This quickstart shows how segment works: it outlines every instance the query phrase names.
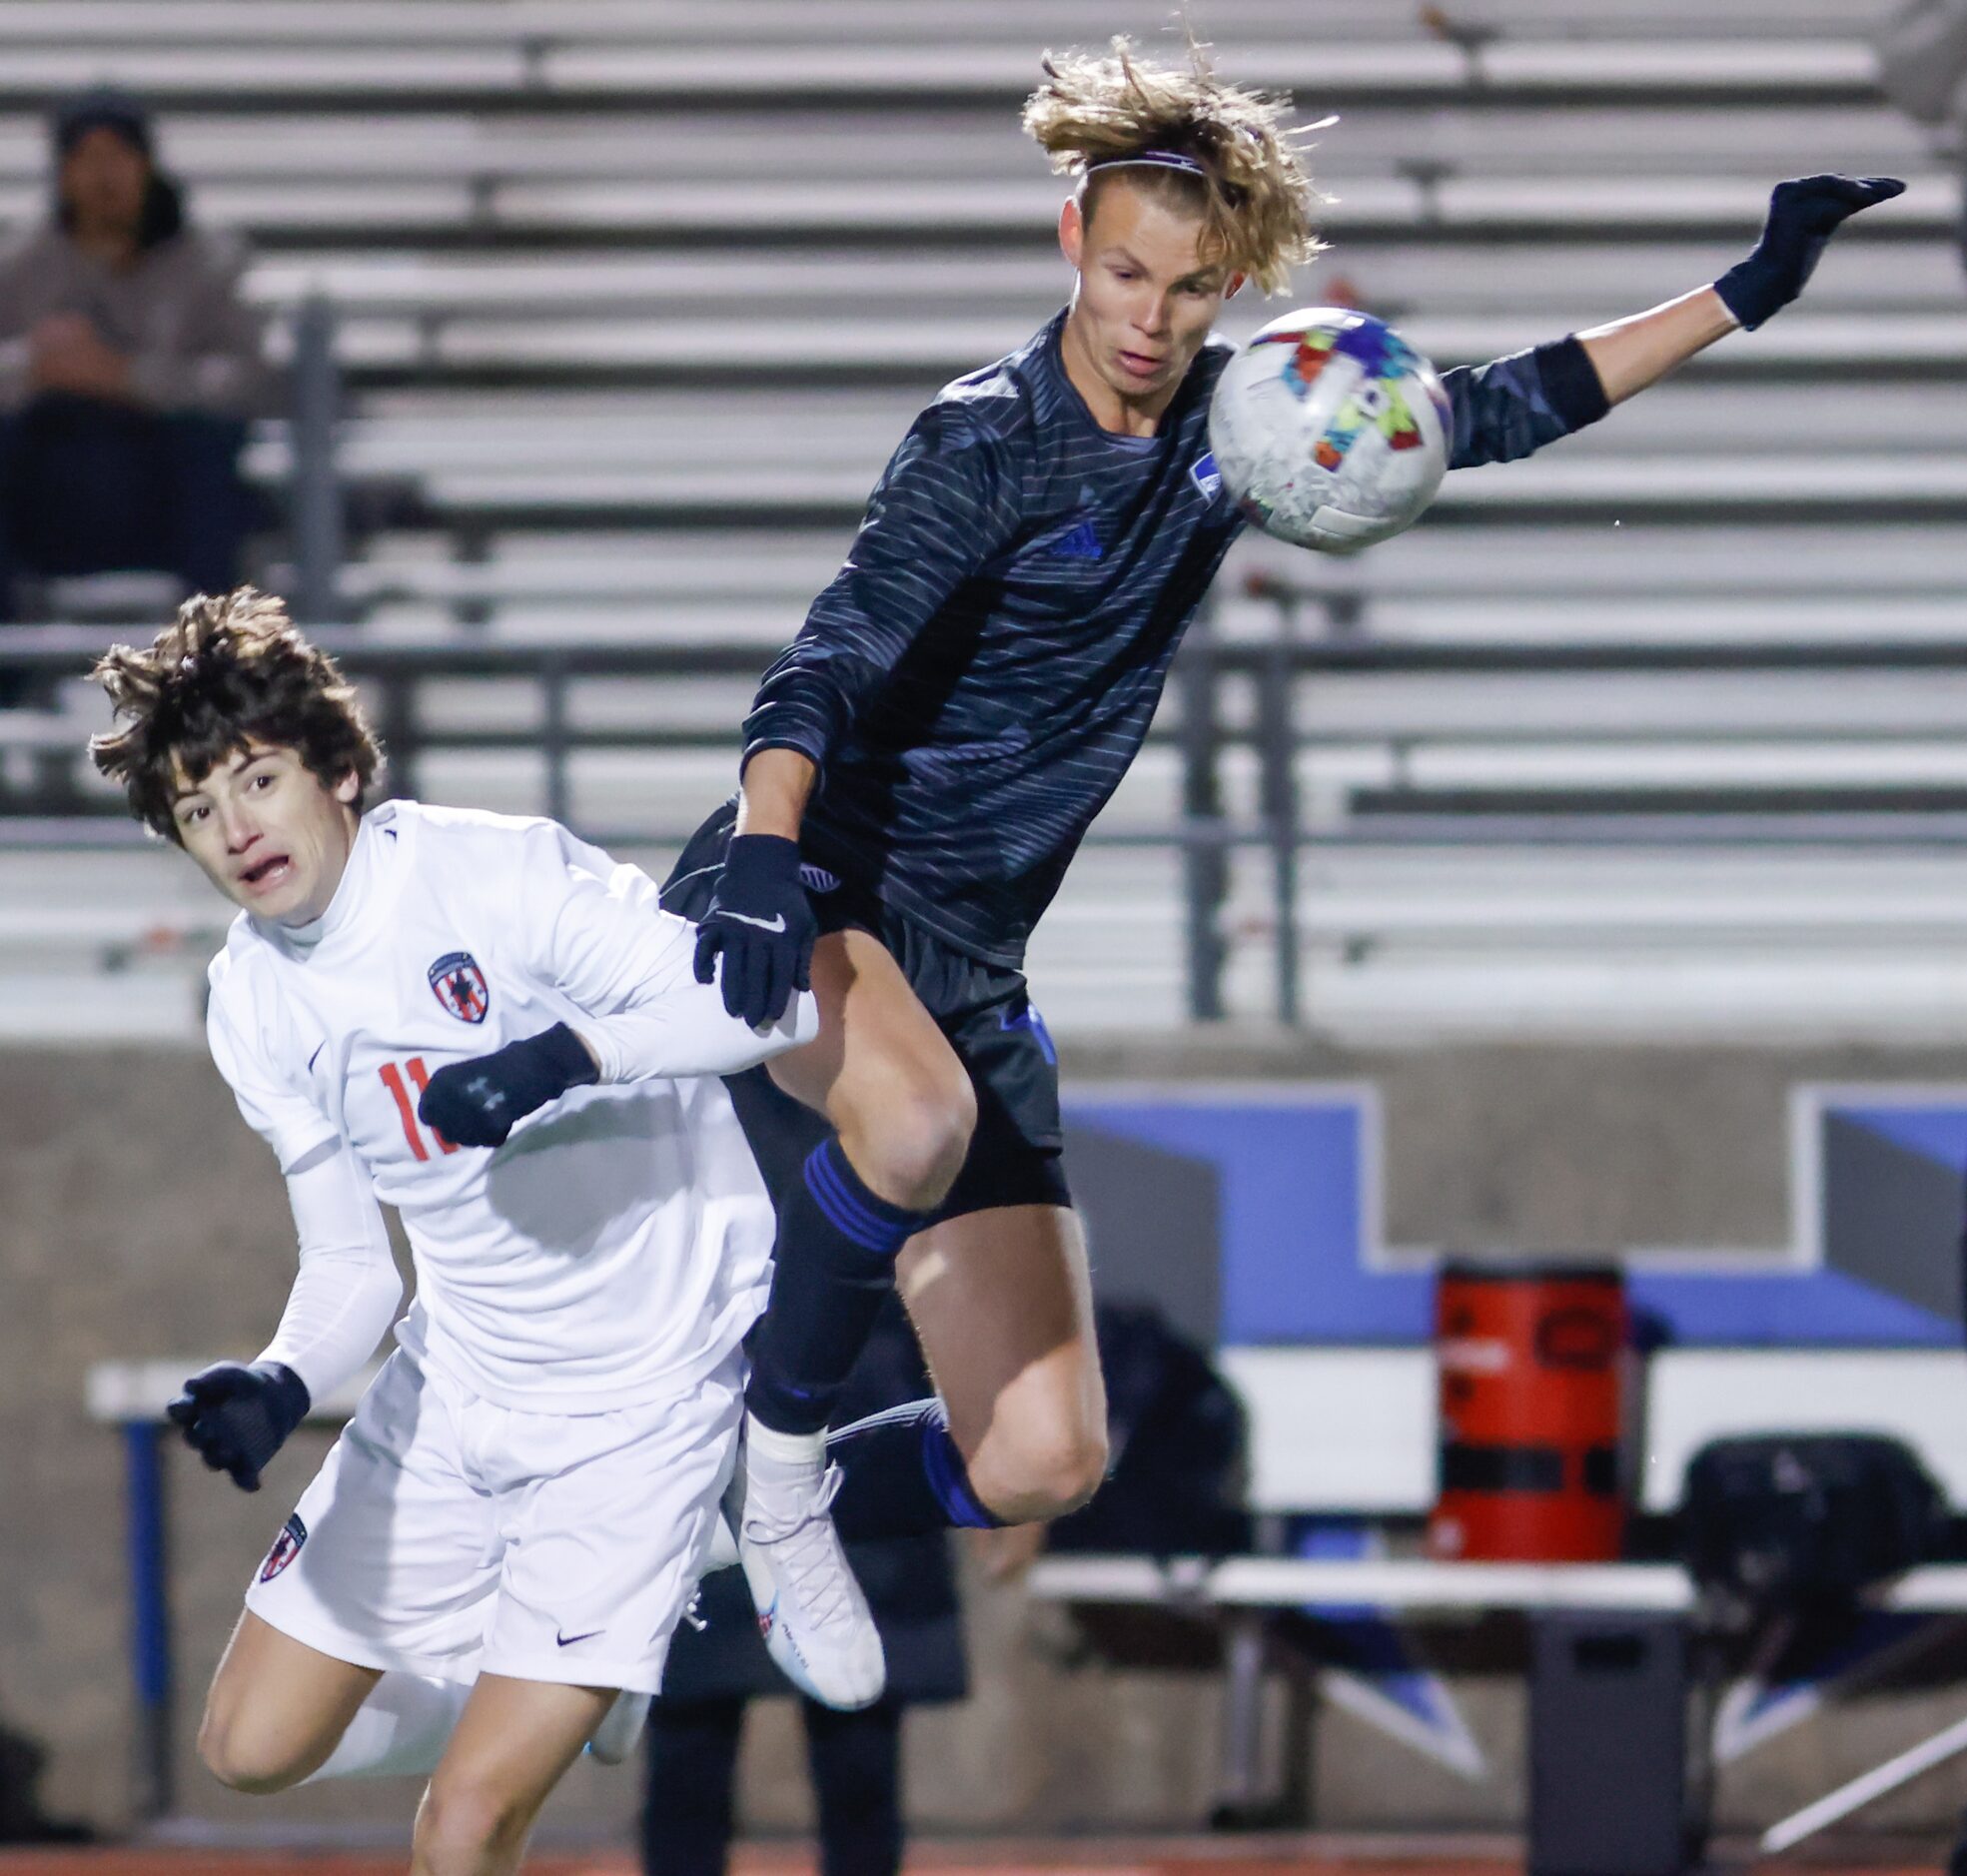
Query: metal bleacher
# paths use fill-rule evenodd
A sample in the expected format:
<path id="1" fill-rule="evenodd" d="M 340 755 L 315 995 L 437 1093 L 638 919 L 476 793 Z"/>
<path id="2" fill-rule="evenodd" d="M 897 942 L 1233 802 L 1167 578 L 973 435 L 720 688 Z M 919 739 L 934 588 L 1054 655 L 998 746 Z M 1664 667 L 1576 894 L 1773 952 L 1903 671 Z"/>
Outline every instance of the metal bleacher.
<path id="1" fill-rule="evenodd" d="M 339 451 L 361 528 L 340 591 L 373 641 L 743 643 L 767 656 L 838 560 L 868 485 L 911 414 L 943 381 L 1018 344 L 1067 286 L 1050 234 L 1060 190 L 1014 124 L 1042 48 L 1161 33 L 1167 9 L 1143 0 L 1005 0 L 987 10 L 891 0 L 422 0 L 410 7 L 355 0 L 18 0 L 0 10 L 0 217 L 35 214 L 45 192 L 40 112 L 53 94 L 107 76 L 147 91 L 200 214 L 252 236 L 254 297 L 279 316 L 325 296 L 351 401 Z M 1475 361 L 1641 308 L 1713 277 L 1751 242 L 1772 180 L 1824 168 L 1905 175 L 1912 187 L 1834 242 L 1804 302 L 1760 334 L 1736 337 L 1596 430 L 1529 463 L 1458 474 L 1413 534 L 1347 562 L 1248 540 L 1223 578 L 1213 629 L 1231 642 L 1272 638 L 1283 614 L 1264 579 L 1298 590 L 1291 630 L 1401 646 L 1961 643 L 1967 473 L 1953 417 L 1967 369 L 1954 165 L 1877 95 L 1867 38 L 1888 0 L 1459 0 L 1436 11 L 1398 0 L 1198 0 L 1194 19 L 1234 77 L 1295 91 L 1303 119 L 1339 114 L 1313 152 L 1331 246 L 1292 299 L 1345 298 L 1392 318 L 1443 365 Z M 1457 840 L 1456 812 L 1501 801 L 1551 817 L 1631 800 L 1967 808 L 1967 681 L 1931 662 L 1859 673 L 1389 671 L 1301 679 L 1296 788 L 1318 844 L 1295 883 L 1307 1020 L 1345 1033 L 1960 1029 L 1940 992 L 1967 910 L 1931 813 L 1902 838 L 1818 840 L 1792 815 L 1780 841 Z M 1065 1025 L 1178 1023 L 1185 1013 L 1183 858 L 1172 847 L 1089 848 L 1033 952 L 1037 986 Z M 61 947 L 43 886 L 28 930 L 24 881 L 71 877 L 85 953 L 180 1003 L 191 914 L 163 855 L 0 852 L 0 962 Z M 572 795 L 589 825 L 671 831 L 729 781 L 728 745 L 582 755 Z M 1267 1016 L 1280 919 L 1261 852 L 1231 854 L 1221 918 L 1228 1014 Z M 419 765 L 427 794 L 537 808 L 539 766 L 519 750 L 454 749 Z M 1146 836 L 1182 811 L 1177 751 L 1152 746 L 1101 825 Z M 610 704 L 736 724 L 749 682 L 729 676 L 673 693 L 614 685 Z M 521 724 L 537 702 L 524 685 L 446 679 L 426 706 L 459 721 Z M 79 699 L 0 729 L 1 776 L 29 766 L 87 719 Z M 1258 764 L 1234 748 L 1222 760 L 1227 812 L 1260 815 Z M 254 472 L 281 481 L 291 446 L 277 426 L 253 445 Z M 1391 796 L 1443 831 L 1380 841 Z M 0 1027 L 31 1027 L 60 1002 L 20 991 Z M 1241 337 L 1275 309 L 1242 299 L 1223 323 Z M 115 870 L 113 934 L 88 924 Z"/>

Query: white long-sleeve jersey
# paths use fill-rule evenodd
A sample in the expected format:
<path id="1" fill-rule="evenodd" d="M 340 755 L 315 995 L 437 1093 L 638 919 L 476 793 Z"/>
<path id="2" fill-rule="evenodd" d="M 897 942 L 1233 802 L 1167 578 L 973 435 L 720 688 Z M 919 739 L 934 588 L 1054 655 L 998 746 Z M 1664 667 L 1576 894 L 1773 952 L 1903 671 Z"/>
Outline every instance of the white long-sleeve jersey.
<path id="1" fill-rule="evenodd" d="M 811 1038 L 817 1024 L 810 997 L 797 998 L 775 1030 L 754 1032 L 724 1011 L 719 991 L 692 976 L 693 927 L 659 910 L 652 881 L 550 823 L 396 801 L 366 815 L 332 906 L 316 926 L 297 932 L 241 914 L 210 971 L 209 1045 L 246 1118 L 271 1144 L 287 1176 L 301 1241 L 301 1275 L 267 1359 L 287 1362 L 318 1397 L 348 1379 L 373 1350 L 402 1300 L 377 1201 L 397 1207 L 412 1247 L 417 1297 L 397 1336 L 419 1359 L 492 1402 L 549 1411 L 603 1411 L 684 1385 L 722 1360 L 762 1309 L 770 1278 L 771 1208 L 717 1075 L 736 1072 Z M 417 1118 L 418 1095 L 439 1067 L 500 1048 L 564 1021 L 601 1063 L 601 1077 L 524 1118 L 496 1151 L 453 1147 Z"/>

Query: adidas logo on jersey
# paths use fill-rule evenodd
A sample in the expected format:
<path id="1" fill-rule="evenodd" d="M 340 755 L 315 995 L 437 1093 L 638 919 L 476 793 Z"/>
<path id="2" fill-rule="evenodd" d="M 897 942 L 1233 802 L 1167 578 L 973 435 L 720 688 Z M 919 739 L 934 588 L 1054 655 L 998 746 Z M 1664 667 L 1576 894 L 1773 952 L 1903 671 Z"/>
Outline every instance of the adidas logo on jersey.
<path id="1" fill-rule="evenodd" d="M 1090 519 L 1078 523 L 1056 541 L 1052 549 L 1054 556 L 1094 559 L 1102 558 L 1104 550 Z"/>

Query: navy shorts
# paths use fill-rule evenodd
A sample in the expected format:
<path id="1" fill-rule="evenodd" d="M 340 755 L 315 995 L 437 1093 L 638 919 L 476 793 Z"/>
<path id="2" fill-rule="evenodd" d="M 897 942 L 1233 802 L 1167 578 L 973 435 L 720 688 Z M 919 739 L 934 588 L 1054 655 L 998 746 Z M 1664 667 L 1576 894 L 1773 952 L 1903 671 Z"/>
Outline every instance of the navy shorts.
<path id="1" fill-rule="evenodd" d="M 978 1119 L 964 1166 L 935 1218 L 947 1219 L 1006 1205 L 1071 1205 L 1065 1176 L 1056 1051 L 1020 971 L 973 958 L 885 905 L 871 891 L 811 863 L 802 869 L 822 934 L 852 928 L 874 935 L 896 959 L 914 992 L 963 1063 L 975 1089 Z M 829 1131 L 822 1117 L 785 1094 L 762 1068 L 726 1080 L 742 1127 L 774 1196 L 798 1175 L 807 1154 Z M 684 848 L 661 891 L 663 908 L 694 922 L 707 910 L 734 824 L 735 804 L 726 802 L 709 817 Z"/>

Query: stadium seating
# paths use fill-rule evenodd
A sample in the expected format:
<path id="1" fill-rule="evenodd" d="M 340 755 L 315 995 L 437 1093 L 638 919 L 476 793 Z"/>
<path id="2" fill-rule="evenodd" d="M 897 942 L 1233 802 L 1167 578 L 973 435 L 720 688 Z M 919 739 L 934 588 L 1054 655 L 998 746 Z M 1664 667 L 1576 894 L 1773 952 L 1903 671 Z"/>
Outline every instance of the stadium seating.
<path id="1" fill-rule="evenodd" d="M 340 446 L 362 528 L 341 592 L 377 639 L 740 641 L 764 660 L 839 558 L 865 489 L 911 413 L 939 383 L 1013 345 L 1056 306 L 1066 277 L 1048 234 L 1059 191 L 1012 122 L 1042 48 L 1159 31 L 1160 10 L 1079 0 L 1008 0 L 985 11 L 882 0 L 550 0 L 253 5 L 246 0 L 102 0 L 86 9 L 21 0 L 0 10 L 0 216 L 25 220 L 43 199 L 41 112 L 57 93 L 106 76 L 146 89 L 164 107 L 164 148 L 206 216 L 252 235 L 252 294 L 280 320 L 312 295 L 331 302 L 353 409 Z M 1293 631 L 1445 646 L 1953 639 L 1966 557 L 1954 518 L 1967 491 L 1942 412 L 1967 368 L 1953 163 L 1877 98 L 1865 36 L 1885 0 L 1462 0 L 1441 18 L 1383 0 L 1217 0 L 1204 21 L 1227 71 L 1297 91 L 1304 116 L 1340 114 L 1312 151 L 1332 247 L 1297 289 L 1393 316 L 1443 365 L 1475 361 L 1641 307 L 1711 277 L 1744 249 L 1772 179 L 1825 167 L 1908 175 L 1913 188 L 1835 244 L 1803 305 L 1761 334 L 1732 340 L 1606 426 L 1532 463 L 1457 475 L 1421 529 L 1356 561 L 1321 561 L 1257 539 L 1237 549 L 1215 620 L 1227 639 L 1268 638 L 1284 616 L 1252 579 L 1302 588 Z M 1395 824 L 1449 814 L 1478 839 L 1500 805 L 1589 821 L 1621 802 L 1947 803 L 1958 789 L 1956 687 L 1907 672 L 1756 678 L 1324 677 L 1299 686 L 1301 798 L 1336 843 L 1307 854 L 1297 909 L 1312 1020 L 1373 1028 L 1535 1021 L 1540 982 L 1551 1022 L 1760 1020 L 1729 970 L 1777 935 L 1802 962 L 1766 1001 L 1780 1024 L 1840 959 L 1853 967 L 1827 1021 L 1861 1023 L 1875 982 L 1957 916 L 1927 850 L 1755 849 L 1417 847 Z M 1183 1012 L 1181 861 L 1131 845 L 1088 852 L 1033 961 L 1064 1022 L 1174 1022 Z M 744 682 L 725 678 L 694 694 L 700 750 L 594 749 L 577 756 L 571 798 L 588 827 L 670 834 L 724 786 Z M 1275 915 L 1262 852 L 1235 857 L 1225 914 L 1232 1012 L 1269 1011 Z M 522 750 L 434 751 L 418 785 L 499 806 L 539 806 L 540 763 Z M 78 699 L 0 716 L 0 810 L 84 718 Z M 1177 812 L 1179 762 L 1160 745 L 1120 791 L 1104 829 L 1146 837 Z M 429 686 L 426 707 L 522 726 L 538 700 L 507 681 Z M 285 430 L 270 425 L 253 447 L 253 472 L 278 486 L 292 469 Z M 1871 866 L 1884 935 L 1853 929 L 1850 867 Z M 1224 755 L 1230 810 L 1257 816 L 1255 756 Z M 1244 336 L 1266 311 L 1246 298 L 1224 324 Z M 616 707 L 668 711 L 630 683 Z M 26 939 L 0 918 L 0 962 Z"/>

